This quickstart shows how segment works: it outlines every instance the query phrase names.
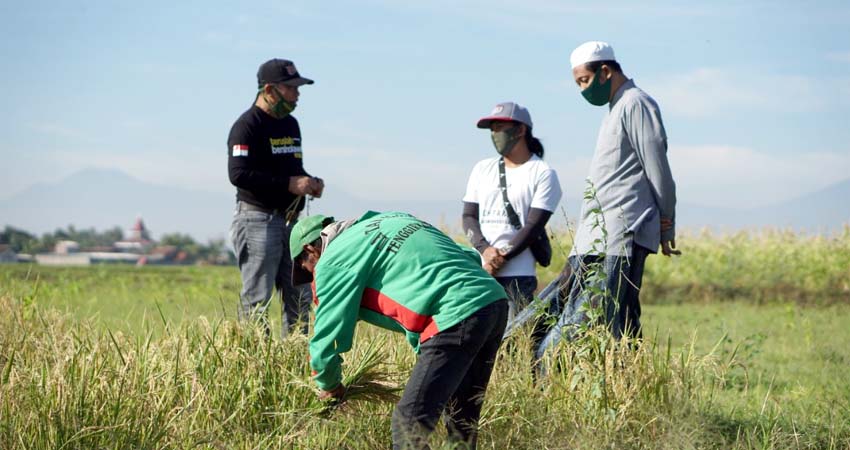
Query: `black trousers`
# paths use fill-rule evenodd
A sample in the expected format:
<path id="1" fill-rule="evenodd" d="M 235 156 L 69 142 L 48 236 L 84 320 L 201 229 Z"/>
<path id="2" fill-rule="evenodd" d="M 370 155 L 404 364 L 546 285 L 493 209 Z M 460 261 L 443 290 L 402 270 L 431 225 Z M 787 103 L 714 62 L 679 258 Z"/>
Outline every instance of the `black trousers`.
<path id="1" fill-rule="evenodd" d="M 464 444 L 469 448 L 476 448 L 478 424 L 485 394 L 507 321 L 508 307 L 506 300 L 499 300 L 480 309 L 456 325 L 433 336 L 420 346 L 420 353 L 401 398 L 393 413 L 392 420 L 393 449 L 416 449 L 427 448 L 428 435 L 434 430 L 437 422 L 443 413 L 450 440 L 457 444 Z"/>

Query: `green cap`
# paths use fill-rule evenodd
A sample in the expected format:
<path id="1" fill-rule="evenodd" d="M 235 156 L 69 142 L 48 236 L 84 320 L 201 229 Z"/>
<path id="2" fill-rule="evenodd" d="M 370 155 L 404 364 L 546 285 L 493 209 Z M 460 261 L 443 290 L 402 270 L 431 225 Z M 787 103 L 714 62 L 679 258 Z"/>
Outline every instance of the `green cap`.
<path id="1" fill-rule="evenodd" d="M 311 281 L 312 277 L 301 268 L 300 265 L 294 262 L 297 257 L 303 252 L 303 245 L 312 243 L 320 237 L 322 229 L 333 222 L 335 218 L 322 215 L 313 215 L 301 219 L 293 226 L 289 240 L 289 245 L 290 255 L 293 261 L 292 270 L 292 280 L 294 285 L 302 284 Z"/>

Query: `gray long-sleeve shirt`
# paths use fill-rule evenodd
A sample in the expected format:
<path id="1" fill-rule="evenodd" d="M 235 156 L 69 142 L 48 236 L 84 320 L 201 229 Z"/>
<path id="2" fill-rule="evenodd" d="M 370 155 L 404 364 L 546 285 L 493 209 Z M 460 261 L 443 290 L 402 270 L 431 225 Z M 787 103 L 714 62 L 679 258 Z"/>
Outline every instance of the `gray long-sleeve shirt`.
<path id="1" fill-rule="evenodd" d="M 588 179 L 595 190 L 595 197 L 584 199 L 572 253 L 577 255 L 597 253 L 603 251 L 610 255 L 631 256 L 633 242 L 656 253 L 661 240 L 672 240 L 675 236 L 675 229 L 660 232 L 661 217 L 674 220 L 676 199 L 675 188 L 667 157 L 667 139 L 658 105 L 651 97 L 637 87 L 631 79 L 620 87 L 611 100 L 608 113 L 602 121 Z M 603 234 L 603 227 L 607 232 L 607 236 Z"/>

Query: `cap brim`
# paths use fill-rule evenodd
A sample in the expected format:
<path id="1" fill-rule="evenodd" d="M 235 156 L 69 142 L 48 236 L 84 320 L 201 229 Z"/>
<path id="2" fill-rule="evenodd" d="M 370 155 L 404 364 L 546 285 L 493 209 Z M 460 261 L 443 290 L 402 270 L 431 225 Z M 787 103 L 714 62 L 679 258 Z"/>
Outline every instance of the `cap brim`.
<path id="1" fill-rule="evenodd" d="M 286 80 L 282 82 L 281 83 L 286 85 L 295 87 L 308 84 L 314 84 L 313 80 L 302 77 L 299 77 L 287 80 Z"/>
<path id="2" fill-rule="evenodd" d="M 306 270 L 300 267 L 301 266 L 293 261 L 291 279 L 293 286 L 296 286 L 309 283 L 313 281 L 313 274 Z"/>
<path id="3" fill-rule="evenodd" d="M 486 117 L 480 119 L 477 124 L 477 127 L 482 129 L 489 128 L 492 122 L 496 121 L 505 122 L 510 122 L 515 120 L 505 117 Z"/>

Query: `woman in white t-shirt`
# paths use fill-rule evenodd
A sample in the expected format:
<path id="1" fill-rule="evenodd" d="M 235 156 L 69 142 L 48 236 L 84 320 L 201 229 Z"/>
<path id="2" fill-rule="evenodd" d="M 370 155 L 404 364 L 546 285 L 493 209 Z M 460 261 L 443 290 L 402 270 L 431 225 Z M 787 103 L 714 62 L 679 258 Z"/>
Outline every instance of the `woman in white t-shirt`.
<path id="1" fill-rule="evenodd" d="M 545 225 L 558 206 L 562 193 L 556 171 L 542 160 L 544 151 L 542 144 L 532 133 L 532 121 L 527 109 L 512 102 L 497 104 L 490 115 L 479 120 L 477 127 L 490 129 L 492 141 L 499 156 L 482 160 L 475 165 L 470 175 L 464 199 L 463 228 L 473 246 L 482 254 L 482 266 L 503 285 L 508 293 L 511 317 L 532 299 L 537 286 L 535 259 L 528 246 L 545 231 Z M 521 227 L 517 230 L 512 224 L 502 195 L 500 179 L 500 164 L 503 159 L 508 201 L 519 220 Z"/>

